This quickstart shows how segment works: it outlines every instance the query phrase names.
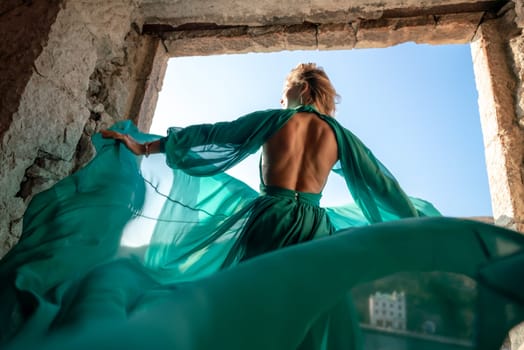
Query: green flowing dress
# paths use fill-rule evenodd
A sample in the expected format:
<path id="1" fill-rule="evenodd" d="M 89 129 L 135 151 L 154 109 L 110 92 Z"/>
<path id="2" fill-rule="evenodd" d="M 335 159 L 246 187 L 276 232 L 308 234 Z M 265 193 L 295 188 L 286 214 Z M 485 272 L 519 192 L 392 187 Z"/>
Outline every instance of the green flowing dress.
<path id="1" fill-rule="evenodd" d="M 21 240 L 0 262 L 0 346 L 10 349 L 168 348 L 173 349 L 498 349 L 509 329 L 524 319 L 524 285 L 520 277 L 524 270 L 524 237 L 517 232 L 478 222 L 441 217 L 430 203 L 406 196 L 395 179 L 360 140 L 331 117 L 320 114 L 308 105 L 293 109 L 259 111 L 230 122 L 171 129 L 164 141 L 166 154 L 136 157 L 120 143 L 94 135 L 97 156 L 85 167 L 34 198 L 26 212 Z M 298 111 L 314 112 L 333 128 L 338 144 L 340 162 L 333 171 L 343 175 L 355 202 L 342 207 L 320 208 L 318 194 L 302 193 L 262 185 L 260 193 L 223 172 L 257 150 Z M 115 124 L 114 129 L 128 134 L 145 143 L 160 137 L 139 133 L 130 122 Z M 372 310 L 373 296 L 402 310 L 389 318 L 392 309 Z"/>

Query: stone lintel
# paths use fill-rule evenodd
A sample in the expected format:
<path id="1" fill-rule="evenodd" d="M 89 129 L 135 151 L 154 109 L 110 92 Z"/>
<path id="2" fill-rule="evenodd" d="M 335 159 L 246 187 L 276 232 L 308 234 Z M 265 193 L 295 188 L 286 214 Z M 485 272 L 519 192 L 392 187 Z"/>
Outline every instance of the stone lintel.
<path id="1" fill-rule="evenodd" d="M 268 52 L 303 49 L 320 50 L 387 47 L 410 41 L 433 44 L 462 44 L 470 42 L 484 14 L 480 12 L 475 13 L 426 16 L 360 21 L 353 23 L 340 23 L 322 24 L 306 23 L 294 25 L 282 25 L 257 27 L 239 26 L 214 26 L 203 29 L 197 26 L 189 26 L 185 29 L 169 30 L 163 26 L 156 28 L 151 26 L 147 28 L 152 35 L 157 30 L 157 34 L 162 37 L 171 57 L 186 56 L 192 56 L 256 52 Z"/>
<path id="2" fill-rule="evenodd" d="M 316 46 L 316 38 L 317 26 L 309 24 L 304 25 L 257 27 L 235 27 L 215 30 L 177 31 L 168 34 L 164 34 L 165 44 L 171 57 L 186 56 L 198 56 L 225 54 L 232 54 L 254 52 L 272 52 L 276 51 L 304 49 L 310 46 L 313 50 Z"/>
<path id="3" fill-rule="evenodd" d="M 375 21 L 368 21 L 360 23 L 357 33 L 357 37 L 356 48 L 368 48 L 387 47 L 410 41 L 418 43 L 433 44 L 465 44 L 471 41 L 484 13 L 478 11 L 478 13 L 438 15 L 440 16 L 428 15 L 416 17 L 383 19 Z"/>
<path id="4" fill-rule="evenodd" d="M 339 24 L 326 24 L 318 26 L 317 39 L 317 49 L 322 50 L 332 50 L 351 49 L 355 47 L 356 41 L 356 32 L 354 28 L 351 24 L 341 23 Z"/>

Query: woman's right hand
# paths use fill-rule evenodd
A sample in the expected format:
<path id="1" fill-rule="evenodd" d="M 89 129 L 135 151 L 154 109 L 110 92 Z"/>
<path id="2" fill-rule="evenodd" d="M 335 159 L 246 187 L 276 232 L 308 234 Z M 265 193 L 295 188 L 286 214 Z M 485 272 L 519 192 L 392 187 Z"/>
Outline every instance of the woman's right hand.
<path id="1" fill-rule="evenodd" d="M 139 143 L 130 136 L 129 135 L 120 133 L 109 129 L 105 129 L 100 131 L 103 138 L 111 138 L 123 142 L 129 150 L 131 150 L 134 154 L 139 155 L 145 155 L 145 146 Z"/>

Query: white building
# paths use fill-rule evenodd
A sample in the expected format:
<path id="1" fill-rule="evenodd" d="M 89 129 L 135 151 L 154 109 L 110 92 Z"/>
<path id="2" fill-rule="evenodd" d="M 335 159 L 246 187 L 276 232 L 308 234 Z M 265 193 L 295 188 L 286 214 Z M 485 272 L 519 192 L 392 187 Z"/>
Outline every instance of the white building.
<path id="1" fill-rule="evenodd" d="M 407 318 L 406 313 L 406 300 L 404 292 L 397 293 L 395 290 L 393 293 L 383 293 L 377 292 L 369 296 L 369 302 L 370 322 L 372 326 L 402 330 L 406 330 L 406 322 Z"/>

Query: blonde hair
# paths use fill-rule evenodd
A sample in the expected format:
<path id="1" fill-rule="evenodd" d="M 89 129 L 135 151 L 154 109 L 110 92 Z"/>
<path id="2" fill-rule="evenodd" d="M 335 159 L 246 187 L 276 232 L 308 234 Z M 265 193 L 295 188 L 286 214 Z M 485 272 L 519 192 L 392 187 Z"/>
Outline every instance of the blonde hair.
<path id="1" fill-rule="evenodd" d="M 291 70 L 286 79 L 289 84 L 301 86 L 301 103 L 305 105 L 314 105 L 320 113 L 332 116 L 334 116 L 336 110 L 335 106 L 338 102 L 340 98 L 328 77 L 322 67 L 317 67 L 316 63 L 301 63 Z"/>

